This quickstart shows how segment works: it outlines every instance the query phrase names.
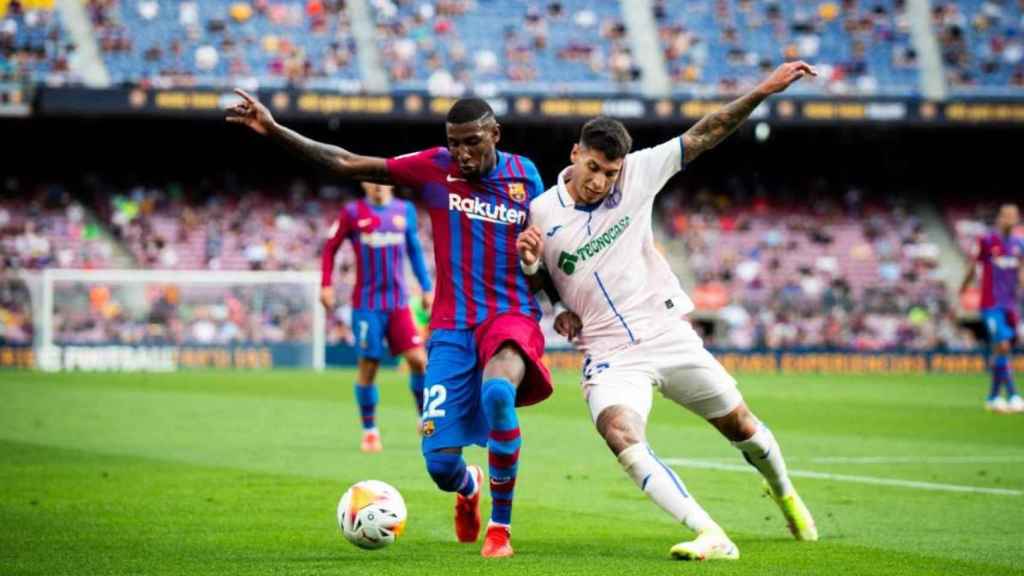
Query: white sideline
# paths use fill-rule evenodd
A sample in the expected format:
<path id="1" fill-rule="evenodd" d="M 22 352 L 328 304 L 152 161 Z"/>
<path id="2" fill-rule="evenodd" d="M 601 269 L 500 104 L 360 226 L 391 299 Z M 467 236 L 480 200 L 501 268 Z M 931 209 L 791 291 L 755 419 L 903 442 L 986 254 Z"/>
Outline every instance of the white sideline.
<path id="1" fill-rule="evenodd" d="M 804 470 L 790 470 L 789 474 L 794 477 L 809 478 L 855 483 L 901 487 L 932 491 L 973 493 L 1008 496 L 1024 496 L 1024 491 L 1019 490 L 936 483 L 869 476 L 836 474 Z M 751 466 L 744 464 L 729 464 L 704 460 L 680 458 L 664 458 L 663 462 L 675 466 L 691 468 L 757 473 Z"/>
<path id="2" fill-rule="evenodd" d="M 1024 456 L 938 456 L 908 457 L 820 457 L 804 459 L 808 462 L 832 464 L 962 464 L 1013 463 L 1024 462 Z"/>
<path id="3" fill-rule="evenodd" d="M 1024 456 L 1003 455 L 1005 456 L 882 456 L 848 457 L 841 456 L 831 457 L 787 458 L 788 463 L 799 462 L 817 464 L 840 464 L 863 465 L 886 464 L 905 464 L 909 465 L 930 464 L 945 464 L 950 465 L 965 464 L 980 464 L 1019 463 L 1024 462 Z M 705 462 L 715 462 L 734 463 L 736 458 L 708 458 L 699 460 Z"/>

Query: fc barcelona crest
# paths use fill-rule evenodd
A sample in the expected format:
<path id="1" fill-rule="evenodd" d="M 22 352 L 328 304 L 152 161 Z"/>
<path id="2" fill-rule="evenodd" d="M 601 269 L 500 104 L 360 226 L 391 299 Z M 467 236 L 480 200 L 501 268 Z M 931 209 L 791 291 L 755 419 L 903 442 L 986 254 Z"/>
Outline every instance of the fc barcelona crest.
<path id="1" fill-rule="evenodd" d="M 392 217 L 393 224 L 396 228 L 401 230 L 406 228 L 406 218 L 400 215 L 396 215 Z"/>
<path id="2" fill-rule="evenodd" d="M 508 196 L 514 201 L 522 203 L 526 198 L 526 193 L 524 184 L 519 182 L 513 182 L 508 184 L 507 189 Z"/>

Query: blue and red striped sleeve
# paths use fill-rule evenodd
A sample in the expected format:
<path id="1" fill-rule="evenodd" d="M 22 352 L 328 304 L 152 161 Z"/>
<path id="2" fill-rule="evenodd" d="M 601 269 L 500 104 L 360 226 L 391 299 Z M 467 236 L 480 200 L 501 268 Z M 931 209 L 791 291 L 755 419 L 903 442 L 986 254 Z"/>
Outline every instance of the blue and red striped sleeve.
<path id="1" fill-rule="evenodd" d="M 430 182 L 436 177 L 437 169 L 434 158 L 442 148 L 436 147 L 430 149 L 403 155 L 387 159 L 386 163 L 390 178 L 394 183 L 418 190 L 425 184 Z"/>
<path id="2" fill-rule="evenodd" d="M 348 233 L 350 224 L 345 206 L 341 210 L 337 219 L 329 231 L 328 238 L 325 242 L 323 249 L 321 263 L 321 287 L 328 287 L 332 285 L 332 281 L 334 266 L 334 261 L 337 253 Z"/>
<path id="3" fill-rule="evenodd" d="M 406 250 L 412 268 L 421 288 L 425 292 L 431 292 L 433 288 L 424 257 L 424 253 L 418 235 L 418 227 L 416 207 L 412 202 L 407 202 L 406 231 Z"/>

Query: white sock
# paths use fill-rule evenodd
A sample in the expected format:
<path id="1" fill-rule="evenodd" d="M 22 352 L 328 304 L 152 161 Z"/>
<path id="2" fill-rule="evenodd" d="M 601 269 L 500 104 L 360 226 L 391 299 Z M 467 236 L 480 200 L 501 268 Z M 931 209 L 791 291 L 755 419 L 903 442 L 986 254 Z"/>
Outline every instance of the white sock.
<path id="1" fill-rule="evenodd" d="M 618 460 L 627 473 L 648 497 L 674 518 L 696 532 L 712 527 L 718 526 L 689 493 L 678 476 L 658 459 L 646 444 L 634 444 L 621 452 L 618 456 Z"/>
<path id="2" fill-rule="evenodd" d="M 772 433 L 763 423 L 759 422 L 755 433 L 749 439 L 739 442 L 733 442 L 733 445 L 743 453 L 747 461 L 758 470 L 767 481 L 772 490 L 773 494 L 780 497 L 788 495 L 794 491 L 793 485 L 789 478 L 779 445 Z"/>

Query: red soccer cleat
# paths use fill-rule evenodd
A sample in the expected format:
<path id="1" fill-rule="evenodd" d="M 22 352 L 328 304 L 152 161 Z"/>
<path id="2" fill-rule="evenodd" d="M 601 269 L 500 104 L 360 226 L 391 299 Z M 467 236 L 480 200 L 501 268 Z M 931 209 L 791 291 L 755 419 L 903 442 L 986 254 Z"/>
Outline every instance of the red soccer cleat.
<path id="1" fill-rule="evenodd" d="M 381 452 L 383 448 L 379 432 L 373 431 L 365 431 L 362 438 L 360 448 L 363 453 L 376 453 Z"/>
<path id="2" fill-rule="evenodd" d="M 458 541 L 462 543 L 472 543 L 477 541 L 481 526 L 481 520 L 479 510 L 480 495 L 482 491 L 483 476 L 481 468 L 471 464 L 468 468 L 476 483 L 477 488 L 474 495 L 467 498 L 460 494 L 456 494 L 455 519 L 455 530 Z"/>
<path id="3" fill-rule="evenodd" d="M 482 557 L 494 558 L 511 557 L 514 553 L 513 549 L 510 543 L 510 530 L 508 527 L 499 525 L 490 525 L 487 530 L 483 547 L 481 553 Z"/>

